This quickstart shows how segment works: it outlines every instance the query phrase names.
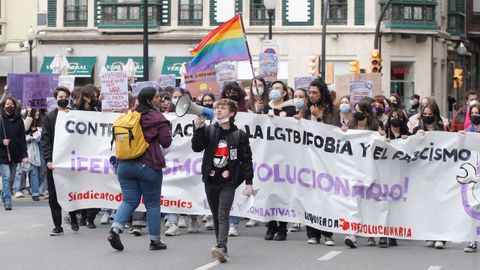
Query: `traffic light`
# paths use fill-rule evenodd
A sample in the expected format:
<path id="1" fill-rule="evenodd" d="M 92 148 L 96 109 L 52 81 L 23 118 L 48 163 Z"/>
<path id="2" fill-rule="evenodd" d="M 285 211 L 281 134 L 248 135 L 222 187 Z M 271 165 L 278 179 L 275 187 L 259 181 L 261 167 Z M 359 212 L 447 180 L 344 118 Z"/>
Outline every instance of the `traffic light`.
<path id="1" fill-rule="evenodd" d="M 360 73 L 360 62 L 358 60 L 354 60 L 354 61 L 349 62 L 350 68 L 350 72 L 355 73 Z"/>
<path id="2" fill-rule="evenodd" d="M 379 50 L 375 49 L 371 51 L 371 57 L 370 61 L 371 65 L 371 72 L 374 73 L 380 73 L 382 69 L 382 61 L 381 56 Z"/>
<path id="3" fill-rule="evenodd" d="M 454 69 L 453 88 L 456 89 L 461 88 L 463 84 L 463 69 L 457 68 Z"/>
<path id="4" fill-rule="evenodd" d="M 309 63 L 310 68 L 309 73 L 313 76 L 311 77 L 316 77 L 320 76 L 320 57 L 317 55 L 313 55 L 309 57 L 310 61 L 310 65 Z"/>

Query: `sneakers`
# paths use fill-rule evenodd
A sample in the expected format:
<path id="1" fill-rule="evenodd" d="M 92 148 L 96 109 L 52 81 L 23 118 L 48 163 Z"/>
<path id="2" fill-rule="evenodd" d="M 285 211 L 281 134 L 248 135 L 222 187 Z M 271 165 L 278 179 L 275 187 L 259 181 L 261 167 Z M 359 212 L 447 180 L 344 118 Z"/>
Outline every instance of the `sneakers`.
<path id="1" fill-rule="evenodd" d="M 431 240 L 427 240 L 426 243 L 426 247 L 434 247 L 435 245 L 435 241 Z"/>
<path id="2" fill-rule="evenodd" d="M 273 240 L 275 235 L 277 231 L 276 229 L 271 229 L 269 228 L 266 233 L 264 239 L 267 240 Z"/>
<path id="3" fill-rule="evenodd" d="M 383 248 L 387 248 L 388 246 L 388 239 L 385 237 L 381 237 L 379 240 L 379 247 Z"/>
<path id="4" fill-rule="evenodd" d="M 191 221 L 189 225 L 188 232 L 189 233 L 198 233 L 200 230 L 200 225 L 197 219 L 191 219 Z"/>
<path id="5" fill-rule="evenodd" d="M 113 248 L 119 251 L 121 251 L 125 248 L 124 247 L 120 239 L 119 234 L 115 232 L 113 228 L 108 232 L 107 239 L 112 247 Z"/>
<path id="6" fill-rule="evenodd" d="M 87 223 L 86 227 L 90 229 L 95 229 L 97 227 L 94 222 L 93 220 L 89 221 L 91 220 L 87 221 Z"/>
<path id="7" fill-rule="evenodd" d="M 228 234 L 230 236 L 235 237 L 239 235 L 238 232 L 237 227 L 239 226 L 235 224 L 230 224 L 230 226 Z"/>
<path id="8" fill-rule="evenodd" d="M 61 227 L 56 227 L 50 232 L 50 236 L 60 236 L 64 234 L 63 228 Z"/>
<path id="9" fill-rule="evenodd" d="M 288 231 L 291 232 L 297 232 L 301 230 L 301 224 L 299 223 L 294 223 L 289 229 Z"/>
<path id="10" fill-rule="evenodd" d="M 445 247 L 446 242 L 444 241 L 436 241 L 435 244 L 435 248 L 438 249 L 444 249 Z"/>
<path id="11" fill-rule="evenodd" d="M 39 196 L 32 196 L 32 200 L 35 201 L 40 201 Z"/>
<path id="12" fill-rule="evenodd" d="M 178 223 L 178 227 L 181 228 L 186 228 L 187 226 L 185 216 L 179 216 Z"/>
<path id="13" fill-rule="evenodd" d="M 71 226 L 72 231 L 77 232 L 79 231 L 79 226 L 78 222 L 73 223 L 72 221 Z"/>
<path id="14" fill-rule="evenodd" d="M 223 263 L 227 262 L 227 257 L 228 259 L 226 247 L 222 247 L 218 245 L 211 249 L 211 253 L 212 257 L 216 258 L 219 262 Z"/>
<path id="15" fill-rule="evenodd" d="M 131 234 L 135 235 L 136 236 L 141 236 L 142 234 L 142 228 L 139 226 L 135 226 L 137 225 L 133 226 L 131 230 Z"/>
<path id="16" fill-rule="evenodd" d="M 325 238 L 324 244 L 327 246 L 335 246 L 335 243 L 332 238 L 333 237 L 327 236 Z"/>
<path id="17" fill-rule="evenodd" d="M 314 237 L 312 238 L 308 238 L 307 241 L 308 244 L 318 244 L 320 241 L 320 239 Z"/>
<path id="18" fill-rule="evenodd" d="M 161 241 L 159 240 L 150 240 L 150 250 L 163 250 L 167 249 L 167 245 Z"/>
<path id="19" fill-rule="evenodd" d="M 374 238 L 373 237 L 369 237 L 367 240 L 367 246 L 376 246 L 376 242 Z"/>
<path id="20" fill-rule="evenodd" d="M 388 238 L 389 242 L 389 246 L 397 246 L 398 244 L 396 239 L 392 238 Z"/>
<path id="21" fill-rule="evenodd" d="M 274 238 L 275 241 L 285 241 L 287 238 L 287 233 L 286 229 L 283 229 L 279 228 L 277 233 Z"/>
<path id="22" fill-rule="evenodd" d="M 166 236 L 175 236 L 180 235 L 179 227 L 177 225 L 173 224 L 171 224 L 168 229 L 165 233 Z"/>
<path id="23" fill-rule="evenodd" d="M 254 227 L 258 226 L 258 221 L 252 219 L 248 219 L 250 220 L 244 225 L 247 227 Z"/>
<path id="24" fill-rule="evenodd" d="M 24 196 L 24 194 L 22 192 L 18 191 L 16 193 L 15 191 L 14 197 L 17 198 L 23 198 Z"/>
<path id="25" fill-rule="evenodd" d="M 213 220 L 211 216 L 209 216 L 206 221 L 205 228 L 207 230 L 214 230 L 214 224 Z"/>
<path id="26" fill-rule="evenodd" d="M 357 246 L 356 237 L 353 235 L 349 235 L 345 237 L 344 241 L 345 245 L 349 246 L 351 248 L 356 248 Z"/>
<path id="27" fill-rule="evenodd" d="M 476 252 L 477 250 L 477 242 L 475 241 L 471 241 L 473 242 L 470 242 L 468 246 L 464 248 L 464 252 L 471 253 Z"/>
<path id="28" fill-rule="evenodd" d="M 12 210 L 12 204 L 10 203 L 6 203 L 4 206 L 5 210 L 8 211 Z"/>
<path id="29" fill-rule="evenodd" d="M 110 213 L 109 212 L 105 212 L 102 217 L 101 220 L 101 222 L 99 223 L 106 225 L 104 224 L 109 224 Z"/>

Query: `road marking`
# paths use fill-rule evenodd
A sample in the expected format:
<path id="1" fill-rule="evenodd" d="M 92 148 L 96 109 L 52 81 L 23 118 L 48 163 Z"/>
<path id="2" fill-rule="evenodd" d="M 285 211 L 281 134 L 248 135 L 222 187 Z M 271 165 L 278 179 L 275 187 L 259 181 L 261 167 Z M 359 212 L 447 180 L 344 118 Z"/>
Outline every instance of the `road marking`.
<path id="1" fill-rule="evenodd" d="M 341 251 L 331 251 L 321 257 L 316 260 L 323 261 L 327 261 L 340 254 L 341 253 L 343 252 Z"/>
<path id="2" fill-rule="evenodd" d="M 8 231 L 0 231 L 0 236 L 5 235 L 11 233 Z"/>
<path id="3" fill-rule="evenodd" d="M 439 270 L 443 267 L 440 266 L 431 266 L 426 270 Z"/>
<path id="4" fill-rule="evenodd" d="M 206 270 L 214 267 L 220 264 L 220 262 L 218 261 L 213 261 L 209 263 L 195 269 L 193 270 Z"/>
<path id="5" fill-rule="evenodd" d="M 46 225 L 44 224 L 34 224 L 27 226 L 30 228 L 38 228 L 43 227 Z"/>

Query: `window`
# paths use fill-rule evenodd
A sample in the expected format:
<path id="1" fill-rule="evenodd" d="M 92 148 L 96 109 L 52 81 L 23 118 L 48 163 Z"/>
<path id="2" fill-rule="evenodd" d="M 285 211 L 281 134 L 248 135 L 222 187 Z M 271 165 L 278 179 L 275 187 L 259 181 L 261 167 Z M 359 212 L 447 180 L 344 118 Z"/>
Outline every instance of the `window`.
<path id="1" fill-rule="evenodd" d="M 95 0 L 96 7 L 95 12 L 95 24 L 100 28 L 127 28 L 132 27 L 137 28 L 143 26 L 143 0 Z M 157 0 L 155 1 L 148 1 L 147 17 L 149 22 L 149 27 L 157 27 L 160 25 L 170 25 L 170 0 Z"/>
<path id="2" fill-rule="evenodd" d="M 436 21 L 436 13 L 437 1 L 433 0 L 414 0 L 416 1 L 393 0 L 391 4 L 387 9 L 384 22 L 386 27 L 399 28 L 428 29 L 440 29 Z M 380 0 L 381 8 L 387 1 L 385 0 Z"/>
<path id="3" fill-rule="evenodd" d="M 203 15 L 203 7 L 202 0 L 179 0 L 179 17 L 178 24 L 181 25 L 202 25 Z"/>
<path id="4" fill-rule="evenodd" d="M 102 17 L 104 21 L 113 21 L 113 7 L 109 6 L 105 7 L 103 7 L 102 12 Z"/>
<path id="5" fill-rule="evenodd" d="M 423 18 L 423 7 L 413 7 L 413 19 L 416 20 L 422 20 Z"/>
<path id="6" fill-rule="evenodd" d="M 448 16 L 447 31 L 454 36 L 464 36 L 465 34 L 465 1 L 448 1 Z"/>
<path id="7" fill-rule="evenodd" d="M 263 0 L 250 0 L 250 24 L 253 25 L 267 25 L 269 24 L 267 11 L 263 3 Z M 274 26 L 275 22 L 275 13 L 272 17 L 272 23 Z"/>
<path id="8" fill-rule="evenodd" d="M 473 0 L 473 12 L 476 13 L 480 13 L 480 0 Z"/>
<path id="9" fill-rule="evenodd" d="M 346 0 L 329 0 L 328 2 L 329 4 L 327 14 L 327 24 L 330 25 L 346 25 L 347 23 L 348 7 L 348 1 Z"/>
<path id="10" fill-rule="evenodd" d="M 404 9 L 404 14 L 403 18 L 406 20 L 411 20 L 412 18 L 412 7 L 410 6 L 405 6 Z"/>
<path id="11" fill-rule="evenodd" d="M 282 19 L 283 25 L 313 25 L 314 19 L 314 0 L 282 0 Z"/>
<path id="12" fill-rule="evenodd" d="M 87 0 L 65 0 L 64 9 L 65 13 L 64 14 L 64 26 L 67 27 L 83 26 L 87 26 Z"/>

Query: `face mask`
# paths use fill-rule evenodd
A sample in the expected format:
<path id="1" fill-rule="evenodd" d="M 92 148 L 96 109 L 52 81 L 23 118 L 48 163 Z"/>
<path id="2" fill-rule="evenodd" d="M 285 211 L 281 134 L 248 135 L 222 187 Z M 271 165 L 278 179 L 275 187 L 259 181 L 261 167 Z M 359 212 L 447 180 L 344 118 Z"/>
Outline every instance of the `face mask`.
<path id="1" fill-rule="evenodd" d="M 69 100 L 67 99 L 61 99 L 57 101 L 57 105 L 59 108 L 63 108 L 63 109 L 67 108 L 68 104 L 69 104 Z"/>
<path id="2" fill-rule="evenodd" d="M 281 92 L 279 90 L 273 89 L 272 89 L 269 94 L 269 99 L 275 101 L 279 100 L 281 97 Z"/>
<path id="3" fill-rule="evenodd" d="M 424 123 L 429 125 L 434 123 L 435 121 L 435 116 L 423 116 L 423 119 Z"/>
<path id="4" fill-rule="evenodd" d="M 383 107 L 376 107 L 376 114 L 377 116 L 381 116 L 384 112 L 384 111 Z"/>
<path id="5" fill-rule="evenodd" d="M 478 126 L 476 125 L 480 125 L 480 116 L 474 115 L 476 116 L 471 116 L 471 121 L 474 125 Z"/>
<path id="6" fill-rule="evenodd" d="M 15 111 L 14 106 L 7 106 L 9 107 L 5 107 L 5 109 L 4 109 L 7 114 L 8 115 L 12 115 L 14 112 Z"/>
<path id="7" fill-rule="evenodd" d="M 202 106 L 208 108 L 213 109 L 213 104 L 206 104 Z"/>
<path id="8" fill-rule="evenodd" d="M 176 106 L 177 102 L 178 102 L 178 98 L 174 98 L 171 100 L 173 105 Z"/>
<path id="9" fill-rule="evenodd" d="M 409 100 L 410 105 L 413 106 L 417 106 L 418 104 L 418 100 L 414 99 L 413 100 Z"/>
<path id="10" fill-rule="evenodd" d="M 217 121 L 220 125 L 225 123 L 229 122 L 229 117 L 226 117 L 222 119 L 217 119 Z"/>
<path id="11" fill-rule="evenodd" d="M 469 106 L 471 107 L 476 105 L 478 102 L 477 100 L 473 100 L 469 102 Z"/>
<path id="12" fill-rule="evenodd" d="M 27 113 L 26 109 L 22 109 L 20 115 L 21 113 L 21 117 L 24 118 L 25 118 Z"/>
<path id="13" fill-rule="evenodd" d="M 91 99 L 90 103 L 89 104 L 92 108 L 96 107 L 98 104 L 98 100 L 96 99 Z"/>
<path id="14" fill-rule="evenodd" d="M 39 115 L 35 115 L 34 119 L 37 120 L 41 117 Z"/>
<path id="15" fill-rule="evenodd" d="M 227 98 L 232 100 L 238 102 L 239 98 L 238 95 L 233 95 L 231 96 L 227 96 Z"/>
<path id="16" fill-rule="evenodd" d="M 294 98 L 293 100 L 293 104 L 296 108 L 298 110 L 302 109 L 303 107 L 304 109 L 305 103 L 304 99 L 300 98 Z"/>
<path id="17" fill-rule="evenodd" d="M 252 93 L 253 95 L 258 97 L 262 96 L 264 92 L 264 88 L 262 87 L 257 88 L 253 87 L 252 89 Z"/>
<path id="18" fill-rule="evenodd" d="M 391 105 L 393 108 L 397 108 L 398 106 L 399 105 L 395 102 L 396 103 L 392 102 L 391 101 Z"/>
<path id="19" fill-rule="evenodd" d="M 361 121 L 365 119 L 366 117 L 365 113 L 361 112 L 356 112 L 354 113 L 354 117 L 357 121 Z"/>
<path id="20" fill-rule="evenodd" d="M 340 111 L 343 113 L 347 113 L 351 111 L 350 104 L 347 104 L 344 103 L 340 104 Z"/>
<path id="21" fill-rule="evenodd" d="M 390 124 L 394 127 L 400 127 L 402 123 L 402 121 L 400 119 L 396 118 L 390 120 Z"/>

